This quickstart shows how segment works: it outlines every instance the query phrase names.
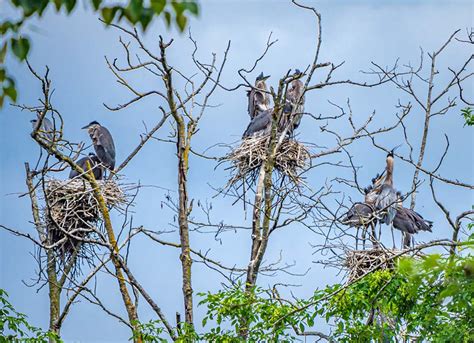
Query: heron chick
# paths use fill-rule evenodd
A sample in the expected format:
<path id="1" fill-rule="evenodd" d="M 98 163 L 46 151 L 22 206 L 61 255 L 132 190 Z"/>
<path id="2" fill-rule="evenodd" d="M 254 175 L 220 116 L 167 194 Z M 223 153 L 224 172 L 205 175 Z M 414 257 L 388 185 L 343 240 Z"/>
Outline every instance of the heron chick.
<path id="1" fill-rule="evenodd" d="M 89 167 L 92 171 L 95 179 L 98 180 L 102 180 L 104 171 L 100 161 L 96 154 L 92 153 L 89 153 L 88 156 L 82 158 L 77 161 L 76 164 L 87 173 Z M 72 179 L 80 175 L 76 170 L 72 169 L 69 175 L 69 178 Z M 89 163 L 89 166 L 86 164 Z"/>

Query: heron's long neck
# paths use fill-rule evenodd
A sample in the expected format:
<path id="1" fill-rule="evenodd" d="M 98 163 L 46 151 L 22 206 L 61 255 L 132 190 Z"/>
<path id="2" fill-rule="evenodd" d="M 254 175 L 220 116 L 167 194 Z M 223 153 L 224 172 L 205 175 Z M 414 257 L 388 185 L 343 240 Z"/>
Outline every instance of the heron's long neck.
<path id="1" fill-rule="evenodd" d="M 388 157 L 387 159 L 386 172 L 385 184 L 387 184 L 391 186 L 393 185 L 393 159 L 392 157 Z"/>

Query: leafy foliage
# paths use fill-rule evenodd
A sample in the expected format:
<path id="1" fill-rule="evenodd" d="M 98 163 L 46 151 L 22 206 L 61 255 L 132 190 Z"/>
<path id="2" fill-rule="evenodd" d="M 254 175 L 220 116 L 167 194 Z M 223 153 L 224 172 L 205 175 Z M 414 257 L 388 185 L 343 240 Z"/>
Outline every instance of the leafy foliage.
<path id="1" fill-rule="evenodd" d="M 143 342 L 150 343 L 164 343 L 168 341 L 164 338 L 162 338 L 164 329 L 160 324 L 162 323 L 158 320 L 154 321 L 150 321 L 147 323 L 138 323 L 137 330 L 133 331 L 133 336 L 129 339 L 134 341 L 140 337 Z"/>
<path id="2" fill-rule="evenodd" d="M 470 126 L 474 126 L 474 113 L 470 107 L 465 107 L 467 108 L 461 109 L 461 114 L 464 118 L 465 120 L 465 125 Z"/>
<path id="3" fill-rule="evenodd" d="M 22 34 L 21 30 L 29 18 L 37 14 L 40 18 L 51 3 L 57 12 L 64 10 L 69 15 L 77 6 L 77 0 L 10 0 L 10 3 L 21 11 L 21 19 L 0 21 L 0 34 L 1 38 L 0 53 L 0 109 L 3 105 L 4 100 L 7 96 L 11 101 L 16 102 L 17 94 L 14 80 L 8 73 L 4 62 L 7 52 L 11 51 L 13 56 L 22 61 L 26 59 L 30 51 L 30 39 Z M 123 5 L 105 5 L 103 0 L 90 0 L 93 10 L 100 13 L 103 21 L 107 24 L 111 24 L 115 20 L 124 20 L 133 25 L 141 25 L 144 32 L 155 17 L 163 17 L 168 27 L 174 23 L 180 31 L 184 31 L 187 24 L 189 14 L 195 16 L 199 15 L 199 7 L 196 0 L 129 0 Z"/>
<path id="4" fill-rule="evenodd" d="M 274 341 L 285 342 L 294 341 L 294 337 L 291 335 L 289 330 L 295 325 L 301 326 L 301 330 L 304 330 L 304 321 L 301 314 L 295 316 L 291 314 L 295 307 L 294 305 L 282 301 L 272 293 L 261 288 L 255 288 L 246 292 L 240 284 L 231 288 L 217 292 L 216 294 L 208 293 L 200 293 L 203 298 L 199 305 L 207 305 L 207 313 L 203 319 L 202 323 L 205 328 L 212 321 L 214 326 L 206 333 L 202 335 L 202 339 L 206 341 L 226 341 L 230 342 L 241 341 L 240 335 L 241 323 L 247 323 L 246 331 L 248 332 L 248 341 Z M 306 318 L 311 322 L 312 318 Z"/>
<path id="5" fill-rule="evenodd" d="M 320 305 L 327 319 L 332 318 L 336 323 L 336 329 L 333 335 L 341 342 L 348 342 L 363 338 L 364 341 L 397 338 L 420 337 L 428 341 L 445 342 L 468 342 L 474 340 L 474 274 L 467 272 L 474 264 L 473 255 L 444 257 L 437 254 L 431 254 L 422 259 L 418 259 L 406 257 L 399 260 L 396 271 L 383 270 L 373 273 L 338 294 L 325 304 Z M 373 320 L 367 319 L 374 316 Z"/>
<path id="6" fill-rule="evenodd" d="M 0 343 L 14 342 L 45 343 L 51 340 L 57 342 L 62 342 L 57 335 L 50 332 L 46 333 L 42 331 L 42 330 L 31 325 L 27 322 L 27 318 L 24 314 L 17 312 L 7 299 L 8 295 L 3 289 L 0 289 Z"/>
<path id="7" fill-rule="evenodd" d="M 199 335 L 194 333 L 192 337 L 188 333 L 180 336 L 179 342 L 200 341 L 225 342 L 241 342 L 242 323 L 246 323 L 247 340 L 251 342 L 262 341 L 292 342 L 297 340 L 297 336 L 314 329 L 316 317 L 325 320 L 332 328 L 329 339 L 339 342 L 370 341 L 389 341 L 415 339 L 437 342 L 474 342 L 474 256 L 470 253 L 472 249 L 472 241 L 466 241 L 464 254 L 444 257 L 438 254 L 430 254 L 422 258 L 404 257 L 399 259 L 394 270 L 386 269 L 375 271 L 357 282 L 348 286 L 337 284 L 316 291 L 311 298 L 291 303 L 280 298 L 274 290 L 266 290 L 257 287 L 247 291 L 239 284 L 216 293 L 199 293 L 202 298 L 200 305 L 208 308 L 202 322 L 205 332 Z M 164 330 L 143 325 L 145 342 L 162 342 L 161 334 Z"/>

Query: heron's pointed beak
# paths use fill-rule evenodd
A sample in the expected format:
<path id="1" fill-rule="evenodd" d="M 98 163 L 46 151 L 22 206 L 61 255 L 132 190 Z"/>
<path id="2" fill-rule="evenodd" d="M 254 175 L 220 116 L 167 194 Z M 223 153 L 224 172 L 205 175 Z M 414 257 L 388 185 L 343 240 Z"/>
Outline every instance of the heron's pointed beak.
<path id="1" fill-rule="evenodd" d="M 88 125 L 85 126 L 80 129 L 86 129 L 90 126 Z"/>
<path id="2" fill-rule="evenodd" d="M 270 75 L 268 75 L 263 77 L 262 76 L 262 80 L 264 80 L 264 81 L 268 79 L 269 77 L 270 79 Z"/>

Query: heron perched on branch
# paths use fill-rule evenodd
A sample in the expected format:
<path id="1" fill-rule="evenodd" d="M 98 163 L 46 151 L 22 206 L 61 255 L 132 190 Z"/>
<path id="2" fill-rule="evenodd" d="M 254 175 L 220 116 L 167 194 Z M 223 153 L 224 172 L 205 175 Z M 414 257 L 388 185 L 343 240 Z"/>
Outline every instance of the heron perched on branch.
<path id="1" fill-rule="evenodd" d="M 77 161 L 76 164 L 82 169 L 86 172 L 88 171 L 88 168 L 91 168 L 95 179 L 98 180 L 102 180 L 104 171 L 101 162 L 97 156 L 97 155 L 93 153 L 89 153 L 88 156 L 82 158 Z M 76 170 L 72 169 L 69 175 L 70 179 L 74 178 L 80 175 Z M 86 164 L 89 163 L 89 165 Z"/>
<path id="2" fill-rule="evenodd" d="M 251 119 L 253 119 L 263 112 L 270 108 L 270 96 L 267 92 L 267 86 L 265 81 L 270 77 L 270 75 L 264 76 L 263 71 L 256 79 L 254 88 L 247 92 L 248 100 L 248 112 Z"/>
<path id="3" fill-rule="evenodd" d="M 44 117 L 39 128 L 39 133 L 40 137 L 51 143 L 54 141 L 55 131 L 54 126 L 50 119 L 46 117 Z M 36 129 L 37 124 L 40 117 L 39 113 L 37 117 L 39 118 L 30 120 L 33 130 Z"/>
<path id="4" fill-rule="evenodd" d="M 90 136 L 96 153 L 98 158 L 103 165 L 107 168 L 113 171 L 115 164 L 115 155 L 116 155 L 114 142 L 112 136 L 107 128 L 100 125 L 97 121 L 93 121 L 81 129 L 87 129 Z"/>
<path id="5" fill-rule="evenodd" d="M 297 68 L 293 76 L 295 79 L 290 83 L 290 87 L 286 94 L 286 102 L 283 108 L 283 112 L 282 119 L 280 125 L 280 130 L 283 131 L 286 127 L 290 126 L 287 131 L 288 135 L 292 135 L 293 133 L 300 125 L 304 110 L 304 105 L 305 99 L 303 93 L 304 89 L 304 85 L 300 78 L 305 75 L 299 70 Z"/>

